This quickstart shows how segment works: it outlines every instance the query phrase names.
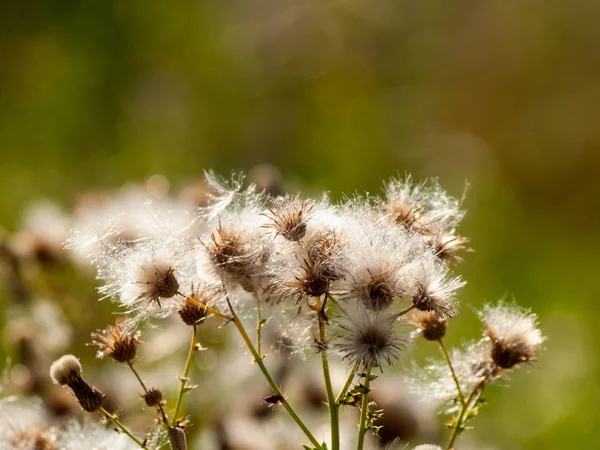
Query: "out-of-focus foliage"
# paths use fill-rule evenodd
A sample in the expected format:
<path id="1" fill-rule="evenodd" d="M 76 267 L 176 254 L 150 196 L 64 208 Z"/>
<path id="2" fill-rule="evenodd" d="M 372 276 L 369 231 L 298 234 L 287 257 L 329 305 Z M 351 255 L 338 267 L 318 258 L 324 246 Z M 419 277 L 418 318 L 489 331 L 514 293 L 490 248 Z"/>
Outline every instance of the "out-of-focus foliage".
<path id="1" fill-rule="evenodd" d="M 184 1 L 175 2 L 38 0 L 29 2 L 9 0 L 0 4 L 0 224 L 8 231 L 16 230 L 25 205 L 44 196 L 69 204 L 83 190 L 117 186 L 161 172 L 177 187 L 210 166 L 221 173 L 269 162 L 280 169 L 286 188 L 327 189 L 335 196 L 359 190 L 379 191 L 381 180 L 408 170 L 418 176 L 436 176 L 458 196 L 467 181 L 471 182 L 465 205 L 469 212 L 461 230 L 476 250 L 459 269 L 469 283 L 461 295 L 463 310 L 450 329 L 450 340 L 476 333 L 478 326 L 470 307 L 508 294 L 540 314 L 541 327 L 548 336 L 546 355 L 532 367 L 533 375 L 517 374 L 509 389 L 491 389 L 487 395 L 492 404 L 475 422 L 474 439 L 505 449 L 559 449 L 595 446 L 600 392 L 597 353 L 600 329 L 595 308 L 600 292 L 596 285 L 600 183 L 600 128 L 596 122 L 600 95 L 600 3 L 589 0 L 535 0 L 516 2 L 446 2 L 330 0 Z M 110 307 L 97 303 L 90 284 L 72 281 L 68 288 L 69 320 L 84 320 L 83 331 L 107 325 Z M 53 290 L 57 280 L 42 276 L 44 289 Z M 81 350 L 88 336 L 75 336 Z"/>

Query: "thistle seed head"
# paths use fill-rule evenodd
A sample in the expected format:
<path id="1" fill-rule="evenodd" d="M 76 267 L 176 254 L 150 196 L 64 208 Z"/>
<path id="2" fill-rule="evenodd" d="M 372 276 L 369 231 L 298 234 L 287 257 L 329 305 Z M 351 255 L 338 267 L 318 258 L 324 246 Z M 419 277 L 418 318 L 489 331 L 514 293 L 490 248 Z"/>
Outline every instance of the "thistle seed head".
<path id="1" fill-rule="evenodd" d="M 105 397 L 102 393 L 95 388 L 89 385 L 81 376 L 82 367 L 79 361 L 74 355 L 64 355 L 52 364 L 50 370 L 50 375 L 55 383 L 68 386 L 72 391 L 81 407 L 88 412 L 96 411 L 102 404 Z"/>
<path id="2" fill-rule="evenodd" d="M 370 367 L 377 367 L 381 368 L 384 362 L 390 365 L 392 361 L 399 359 L 401 349 L 404 345 L 404 341 L 398 336 L 394 326 L 398 316 L 385 311 L 370 311 L 361 305 L 350 312 L 345 311 L 342 315 L 335 320 L 336 330 L 333 335 L 334 339 L 333 344 L 342 354 L 344 359 L 356 364 L 360 370 L 366 370 Z"/>
<path id="3" fill-rule="evenodd" d="M 157 407 L 161 406 L 164 402 L 163 401 L 163 395 L 159 388 L 152 387 L 147 392 L 142 395 L 143 400 L 148 407 Z"/>
<path id="4" fill-rule="evenodd" d="M 82 368 L 78 358 L 73 355 L 65 355 L 53 362 L 50 368 L 50 376 L 55 384 L 65 385 L 69 385 L 77 380 L 81 379 L 81 374 Z"/>
<path id="5" fill-rule="evenodd" d="M 501 303 L 494 307 L 487 305 L 479 315 L 486 328 L 485 335 L 491 343 L 491 358 L 497 366 L 503 369 L 510 369 L 524 363 L 536 360 L 542 344 L 545 339 L 537 326 L 537 316 L 524 309 Z"/>
<path id="6" fill-rule="evenodd" d="M 445 336 L 447 325 L 445 319 L 439 316 L 433 311 L 428 311 L 424 312 L 420 311 L 412 311 L 410 318 L 411 323 L 417 327 L 417 334 L 430 341 L 436 341 L 441 339 Z"/>
<path id="7" fill-rule="evenodd" d="M 138 278 L 136 282 L 140 288 L 140 293 L 137 299 L 142 299 L 150 301 L 156 301 L 160 307 L 160 299 L 168 299 L 173 297 L 178 293 L 179 287 L 179 283 L 175 273 L 175 269 L 170 265 L 163 262 L 155 262 L 150 264 L 146 264 L 140 267 L 138 274 Z"/>
<path id="8" fill-rule="evenodd" d="M 108 356 L 119 362 L 129 362 L 135 359 L 137 347 L 141 342 L 138 338 L 139 334 L 133 330 L 128 330 L 126 321 L 117 319 L 116 326 L 109 326 L 103 330 L 99 330 L 91 334 L 92 338 L 92 344 L 97 345 L 99 348 L 96 354 L 96 358 L 101 359 Z"/>
<path id="9" fill-rule="evenodd" d="M 300 201 L 296 198 L 289 198 L 275 203 L 268 211 L 265 215 L 271 222 L 263 227 L 275 229 L 277 233 L 281 235 L 286 239 L 293 242 L 301 240 L 305 236 L 307 229 L 307 222 L 312 206 L 306 200 Z"/>
<path id="10" fill-rule="evenodd" d="M 187 297 L 178 310 L 178 314 L 184 323 L 189 326 L 194 326 L 202 322 L 205 318 L 207 314 L 206 310 L 201 307 L 196 305 L 192 300 L 207 305 L 218 296 L 217 292 L 210 293 L 205 291 L 201 291 L 198 287 L 196 290 L 192 284 L 191 292 L 193 292 Z"/>

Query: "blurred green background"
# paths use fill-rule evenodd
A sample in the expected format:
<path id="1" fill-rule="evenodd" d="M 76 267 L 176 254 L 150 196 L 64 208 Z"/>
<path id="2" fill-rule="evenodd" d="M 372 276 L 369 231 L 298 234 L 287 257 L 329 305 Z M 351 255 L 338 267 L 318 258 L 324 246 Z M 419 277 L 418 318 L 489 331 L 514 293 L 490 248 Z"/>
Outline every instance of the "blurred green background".
<path id="1" fill-rule="evenodd" d="M 508 295 L 539 313 L 543 330 L 549 337 L 542 361 L 514 376 L 510 388 L 490 388 L 490 404 L 474 422 L 476 439 L 506 450 L 588 448 L 600 446 L 598 433 L 600 389 L 597 352 L 600 336 L 598 271 L 600 184 L 600 2 L 589 0 L 458 1 L 259 0 L 146 2 L 142 1 L 7 0 L 0 4 L 0 225 L 9 231 L 17 228 L 24 206 L 41 197 L 67 202 L 84 189 L 119 186 L 160 172 L 178 186 L 210 167 L 223 174 L 268 162 L 279 168 L 287 188 L 314 192 L 329 190 L 334 197 L 356 191 L 380 192 L 383 179 L 409 171 L 416 178 L 435 176 L 452 193 L 460 197 L 466 179 L 470 185 L 465 205 L 469 212 L 460 231 L 471 238 L 475 250 L 457 270 L 469 281 L 461 296 L 463 311 L 449 332 L 453 343 L 476 335 L 480 328 L 470 307 Z"/>

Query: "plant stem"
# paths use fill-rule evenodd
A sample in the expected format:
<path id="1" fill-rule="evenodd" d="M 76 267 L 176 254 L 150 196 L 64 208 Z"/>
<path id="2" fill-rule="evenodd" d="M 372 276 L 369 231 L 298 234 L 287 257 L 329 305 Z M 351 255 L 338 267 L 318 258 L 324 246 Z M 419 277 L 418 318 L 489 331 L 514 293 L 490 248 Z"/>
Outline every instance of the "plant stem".
<path id="1" fill-rule="evenodd" d="M 398 317 L 405 315 L 411 311 L 415 308 L 415 305 L 413 303 L 411 306 L 402 311 L 398 314 Z"/>
<path id="2" fill-rule="evenodd" d="M 117 416 L 110 413 L 102 407 L 100 407 L 99 410 L 108 420 L 142 448 L 147 449 L 146 445 L 140 440 L 136 437 L 133 434 L 127 427 L 120 422 Z"/>
<path id="3" fill-rule="evenodd" d="M 254 360 L 259 367 L 264 376 L 276 395 L 280 397 L 283 406 L 292 418 L 317 450 L 323 450 L 321 445 L 313 435 L 288 401 L 266 367 L 263 361 L 249 337 L 241 321 L 237 315 L 228 299 L 227 300 L 231 312 L 231 316 L 229 319 L 233 321 L 241 336 L 253 356 Z"/>
<path id="4" fill-rule="evenodd" d="M 339 407 L 341 400 L 343 399 L 347 392 L 354 378 L 356 370 L 356 363 L 352 368 L 348 377 L 343 387 L 339 393 L 336 399 L 336 404 Z"/>
<path id="5" fill-rule="evenodd" d="M 332 450 L 339 450 L 340 442 L 338 406 L 333 390 L 332 385 L 328 361 L 326 341 L 326 328 L 325 301 L 318 312 L 319 330 L 319 338 L 323 346 L 322 350 L 320 351 L 328 405 L 329 409 L 331 431 L 332 443 Z M 319 299 L 316 300 L 320 303 Z"/>
<path id="6" fill-rule="evenodd" d="M 260 303 L 257 298 L 257 323 L 256 327 L 257 335 L 257 351 L 260 356 L 261 360 L 263 356 L 261 348 L 262 329 L 262 325 L 261 308 Z"/>
<path id="7" fill-rule="evenodd" d="M 370 387 L 371 378 L 372 362 L 368 366 L 365 376 L 364 392 L 363 394 L 361 406 L 361 411 L 358 437 L 357 450 L 362 450 L 364 443 L 364 439 L 366 432 L 366 427 L 368 404 L 368 395 Z"/>
<path id="8" fill-rule="evenodd" d="M 181 384 L 175 408 L 173 415 L 173 422 L 176 423 L 177 419 L 181 406 L 183 397 L 188 379 L 188 375 L 191 365 L 192 360 L 196 350 L 197 331 L 197 327 L 195 324 L 193 327 L 192 337 L 188 354 L 184 369 L 183 374 L 180 379 L 181 380 Z"/>
<path id="9" fill-rule="evenodd" d="M 144 393 L 148 393 L 148 390 L 145 384 L 140 376 L 133 366 L 133 362 L 129 361 L 127 363 L 133 373 L 136 377 L 144 391 Z M 158 405 L 157 408 L 161 414 L 163 421 L 164 422 L 166 426 L 170 428 L 170 424 L 168 418 L 163 409 L 162 405 Z"/>
<path id="10" fill-rule="evenodd" d="M 249 350 L 252 353 L 254 360 L 259 367 L 264 376 L 276 395 L 280 397 L 283 406 L 292 418 L 301 429 L 313 445 L 316 450 L 323 450 L 321 445 L 307 427 L 283 394 L 281 390 L 269 372 L 260 356 L 249 337 L 241 321 L 235 312 L 226 293 L 227 302 L 231 312 L 231 316 L 222 313 L 192 298 L 188 297 L 188 301 L 204 309 L 217 317 L 233 322 Z"/>
<path id="11" fill-rule="evenodd" d="M 485 383 L 489 378 L 493 372 L 492 371 L 482 379 L 472 391 L 464 403 L 463 403 L 455 424 L 454 428 L 447 445 L 446 450 L 450 450 L 452 447 L 458 435 L 458 431 L 462 428 L 462 424 L 465 414 L 470 407 L 472 401 L 474 396 L 478 391 L 484 387 Z"/>
<path id="12" fill-rule="evenodd" d="M 460 403 L 464 405 L 464 397 L 461 390 L 459 382 L 451 362 L 449 355 L 441 337 L 438 341 L 440 345 L 442 352 L 449 367 L 451 374 L 456 386 Z"/>

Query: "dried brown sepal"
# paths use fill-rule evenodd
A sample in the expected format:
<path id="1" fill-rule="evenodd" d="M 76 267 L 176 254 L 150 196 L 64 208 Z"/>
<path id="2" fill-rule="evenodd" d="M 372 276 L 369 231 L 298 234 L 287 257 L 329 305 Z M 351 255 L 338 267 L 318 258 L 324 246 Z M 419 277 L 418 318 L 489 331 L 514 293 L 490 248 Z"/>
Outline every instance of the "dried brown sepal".
<path id="1" fill-rule="evenodd" d="M 174 297 L 178 293 L 179 287 L 179 283 L 175 275 L 175 269 L 170 265 L 154 263 L 151 267 L 142 267 L 143 279 L 136 282 L 144 286 L 137 300 L 144 299 L 151 301 L 156 301 L 160 308 L 160 298 L 166 299 Z"/>
<path id="2" fill-rule="evenodd" d="M 207 305 L 219 294 L 216 292 L 211 292 L 201 291 L 200 288 L 194 289 L 193 284 L 191 290 L 192 293 L 187 297 L 178 310 L 178 314 L 184 323 L 189 326 L 194 326 L 202 322 L 206 317 L 207 313 L 205 309 L 197 305 L 196 302 Z"/>
<path id="3" fill-rule="evenodd" d="M 96 354 L 96 358 L 101 359 L 108 356 L 119 362 L 130 362 L 135 358 L 136 354 L 137 346 L 141 343 L 136 332 L 127 329 L 126 319 L 117 319 L 116 326 L 109 325 L 106 329 L 95 332 L 91 334 L 92 338 L 92 344 L 97 345 L 99 348 Z"/>
<path id="4" fill-rule="evenodd" d="M 416 309 L 424 312 L 431 311 L 441 318 L 450 318 L 454 317 L 455 313 L 449 306 L 432 294 L 428 292 L 425 287 L 420 285 L 412 298 L 412 302 Z"/>
<path id="5" fill-rule="evenodd" d="M 165 403 L 163 399 L 163 395 L 159 388 L 152 387 L 147 392 L 142 395 L 142 398 L 148 407 L 157 407 L 161 406 Z"/>
<path id="6" fill-rule="evenodd" d="M 320 273 L 325 277 L 332 281 L 342 278 L 342 274 L 337 260 L 341 247 L 341 243 L 337 235 L 333 230 L 328 232 L 318 233 L 310 239 L 306 246 L 309 259 L 314 267 L 318 267 Z"/>
<path id="7" fill-rule="evenodd" d="M 273 228 L 281 235 L 286 239 L 290 241 L 299 241 L 306 235 L 307 227 L 307 217 L 312 209 L 312 205 L 308 204 L 306 200 L 301 202 L 297 199 L 287 199 L 274 204 L 272 208 L 269 208 L 269 213 L 264 215 L 271 220 L 270 224 L 265 225 L 266 228 Z"/>
<path id="8" fill-rule="evenodd" d="M 97 410 L 101 407 L 106 396 L 94 387 L 90 385 L 84 380 L 81 377 L 80 379 L 70 384 L 69 385 L 82 409 L 88 412 L 93 412 Z"/>
<path id="9" fill-rule="evenodd" d="M 390 306 L 394 297 L 393 290 L 385 273 L 372 273 L 366 288 L 366 292 L 369 299 L 365 298 L 365 306 L 373 310 L 381 310 Z"/>
<path id="10" fill-rule="evenodd" d="M 464 259 L 455 253 L 462 251 L 473 252 L 474 250 L 468 246 L 470 239 L 466 237 L 444 232 L 440 232 L 432 235 L 428 240 L 429 245 L 432 247 L 434 253 L 438 258 L 447 263 L 456 264 L 464 262 Z"/>
<path id="11" fill-rule="evenodd" d="M 492 348 L 491 355 L 492 359 L 497 366 L 503 369 L 511 369 L 519 364 L 534 361 L 536 360 L 536 356 L 535 351 L 527 341 L 516 336 L 510 340 L 506 340 L 498 339 L 490 329 L 487 334 L 492 343 Z"/>
<path id="12" fill-rule="evenodd" d="M 445 319 L 439 316 L 433 311 L 412 311 L 410 318 L 411 323 L 417 327 L 417 332 L 428 341 L 436 341 L 441 339 L 446 335 L 447 324 Z"/>

